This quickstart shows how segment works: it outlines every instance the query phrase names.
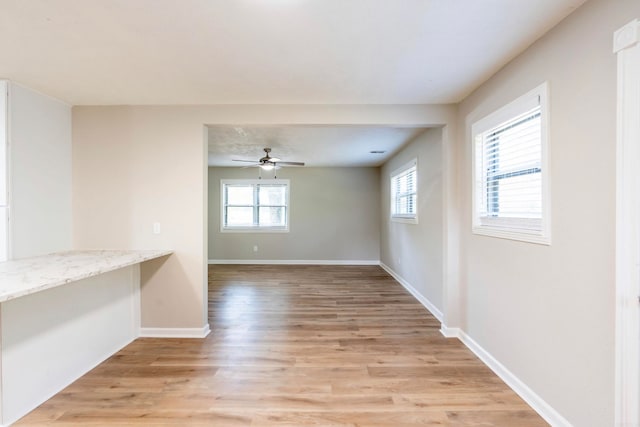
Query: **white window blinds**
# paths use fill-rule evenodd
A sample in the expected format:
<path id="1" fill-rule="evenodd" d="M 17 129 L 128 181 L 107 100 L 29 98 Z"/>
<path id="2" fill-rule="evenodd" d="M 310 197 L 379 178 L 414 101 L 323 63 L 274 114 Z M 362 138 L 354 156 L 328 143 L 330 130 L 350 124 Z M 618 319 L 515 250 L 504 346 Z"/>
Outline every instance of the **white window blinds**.
<path id="1" fill-rule="evenodd" d="M 483 234 L 541 243 L 549 243 L 548 196 L 546 174 L 546 83 L 471 126 L 474 139 L 474 233 Z"/>
<path id="2" fill-rule="evenodd" d="M 391 211 L 392 217 L 399 218 L 415 219 L 417 215 L 417 173 L 416 160 L 412 162 L 399 170 L 391 178 Z"/>
<path id="3" fill-rule="evenodd" d="M 519 218 L 525 221 L 517 221 L 520 227 L 541 231 L 542 203 L 541 132 L 541 108 L 537 107 L 495 128 L 489 130 L 480 135 L 480 148 L 478 152 L 481 156 L 482 180 L 481 184 L 483 196 L 480 207 L 480 216 L 482 220 L 497 218 L 510 218 L 504 222 L 513 225 L 515 219 Z"/>

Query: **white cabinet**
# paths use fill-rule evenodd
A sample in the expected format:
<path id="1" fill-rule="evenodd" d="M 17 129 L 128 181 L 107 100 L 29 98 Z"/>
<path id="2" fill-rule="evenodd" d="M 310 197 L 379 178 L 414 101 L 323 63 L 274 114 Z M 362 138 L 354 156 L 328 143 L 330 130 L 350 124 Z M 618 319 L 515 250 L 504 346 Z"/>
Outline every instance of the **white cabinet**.
<path id="1" fill-rule="evenodd" d="M 0 80 L 0 222 L 0 260 L 29 257 L 71 249 L 71 109 L 69 105 L 10 81 Z"/>
<path id="2" fill-rule="evenodd" d="M 0 262 L 4 261 L 8 259 L 9 236 L 8 229 L 8 216 L 9 212 L 8 201 L 8 146 L 7 142 L 8 136 L 8 86 L 6 81 L 0 81 Z"/>
<path id="3" fill-rule="evenodd" d="M 0 207 L 0 221 L 3 223 L 0 226 L 0 262 L 6 261 L 8 258 L 8 207 Z"/>

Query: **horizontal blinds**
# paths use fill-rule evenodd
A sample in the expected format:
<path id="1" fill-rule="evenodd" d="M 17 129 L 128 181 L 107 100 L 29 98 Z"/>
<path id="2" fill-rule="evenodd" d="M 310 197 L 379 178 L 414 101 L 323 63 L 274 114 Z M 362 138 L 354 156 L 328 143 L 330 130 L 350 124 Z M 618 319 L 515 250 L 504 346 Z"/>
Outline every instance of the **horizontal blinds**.
<path id="1" fill-rule="evenodd" d="M 392 187 L 394 203 L 393 215 L 402 216 L 415 216 L 417 207 L 416 205 L 417 185 L 417 171 L 415 166 L 413 166 L 400 173 L 392 178 Z"/>
<path id="2" fill-rule="evenodd" d="M 538 106 L 508 121 L 481 134 L 479 152 L 481 156 L 478 163 L 482 170 L 480 187 L 482 192 L 479 209 L 481 224 L 495 226 L 516 227 L 534 230 L 541 230 L 542 207 L 542 173 L 541 108 Z"/>

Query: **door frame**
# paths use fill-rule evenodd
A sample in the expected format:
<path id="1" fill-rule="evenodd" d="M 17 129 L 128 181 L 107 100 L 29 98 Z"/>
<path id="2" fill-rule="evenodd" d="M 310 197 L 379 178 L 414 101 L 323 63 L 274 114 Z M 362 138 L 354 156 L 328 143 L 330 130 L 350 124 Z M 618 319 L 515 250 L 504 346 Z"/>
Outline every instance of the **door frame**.
<path id="1" fill-rule="evenodd" d="M 616 311 L 615 342 L 615 426 L 640 426 L 640 225 L 640 21 L 635 19 L 614 33 L 614 52 L 617 56 L 617 128 L 616 163 L 616 281 L 615 297 Z"/>

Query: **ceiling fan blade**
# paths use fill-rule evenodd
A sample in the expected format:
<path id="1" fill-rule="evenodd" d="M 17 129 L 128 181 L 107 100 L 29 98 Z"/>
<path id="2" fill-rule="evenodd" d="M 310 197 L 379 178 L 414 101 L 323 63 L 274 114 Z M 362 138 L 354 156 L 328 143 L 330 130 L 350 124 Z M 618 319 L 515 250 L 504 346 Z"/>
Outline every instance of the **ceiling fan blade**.
<path id="1" fill-rule="evenodd" d="M 232 159 L 232 161 L 238 162 L 242 162 L 257 163 L 255 160 L 250 160 L 236 159 Z"/>
<path id="2" fill-rule="evenodd" d="M 305 166 L 305 163 L 303 162 L 294 162 L 280 161 L 282 162 L 277 162 L 278 165 L 293 166 Z"/>

